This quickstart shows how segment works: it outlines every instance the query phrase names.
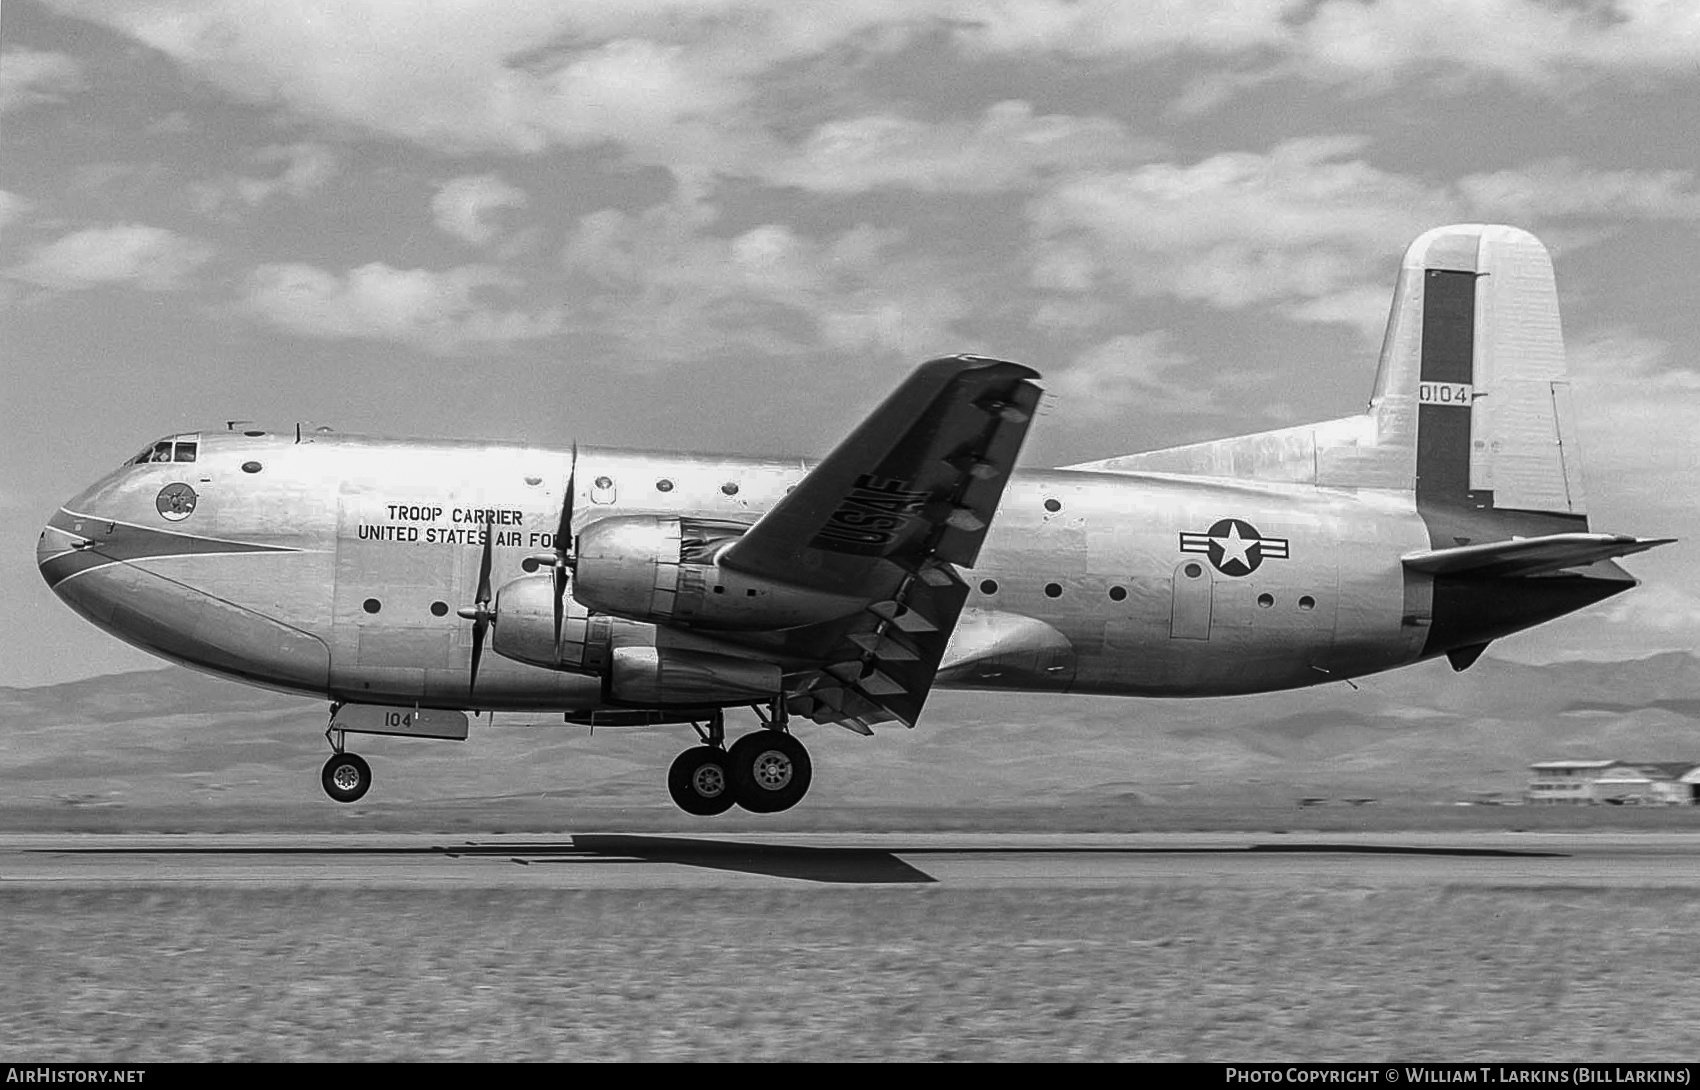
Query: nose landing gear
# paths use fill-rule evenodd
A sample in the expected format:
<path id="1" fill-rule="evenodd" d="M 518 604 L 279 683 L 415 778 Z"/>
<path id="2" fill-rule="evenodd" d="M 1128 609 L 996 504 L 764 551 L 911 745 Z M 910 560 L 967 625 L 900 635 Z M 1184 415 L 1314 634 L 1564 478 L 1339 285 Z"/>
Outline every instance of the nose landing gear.
<path id="1" fill-rule="evenodd" d="M 342 705 L 333 703 L 331 714 L 332 725 L 326 729 L 325 736 L 334 752 L 322 768 L 321 782 L 326 794 L 335 801 L 342 803 L 355 803 L 368 792 L 372 783 L 372 774 L 369 764 L 360 756 L 344 751 L 344 732 L 335 728 L 336 713 Z"/>

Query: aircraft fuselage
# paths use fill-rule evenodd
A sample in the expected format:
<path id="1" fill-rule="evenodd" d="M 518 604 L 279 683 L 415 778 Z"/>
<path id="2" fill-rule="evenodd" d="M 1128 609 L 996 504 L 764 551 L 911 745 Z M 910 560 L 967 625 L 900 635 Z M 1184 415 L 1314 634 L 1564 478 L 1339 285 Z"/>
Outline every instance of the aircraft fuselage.
<path id="1" fill-rule="evenodd" d="M 568 451 L 488 443 L 325 435 L 205 433 L 194 462 L 127 464 L 69 502 L 54 516 L 39 545 L 44 572 L 55 591 L 93 622 L 155 653 L 252 682 L 341 700 L 461 708 L 578 709 L 603 703 L 596 678 L 491 657 L 473 695 L 468 688 L 469 626 L 455 611 L 472 600 L 485 534 L 492 534 L 493 582 L 519 577 L 527 559 L 552 551 L 572 455 Z M 1404 570 L 1400 556 L 1428 545 L 1427 533 L 1407 495 L 1198 477 L 1057 470 L 1015 474 L 976 567 L 962 573 L 971 593 L 940 671 L 939 686 L 1149 695 L 1213 695 L 1290 688 L 1391 668 L 1425 656 L 1433 579 Z M 751 523 L 807 473 L 806 462 L 586 448 L 578 452 L 577 528 L 612 516 L 657 513 Z"/>

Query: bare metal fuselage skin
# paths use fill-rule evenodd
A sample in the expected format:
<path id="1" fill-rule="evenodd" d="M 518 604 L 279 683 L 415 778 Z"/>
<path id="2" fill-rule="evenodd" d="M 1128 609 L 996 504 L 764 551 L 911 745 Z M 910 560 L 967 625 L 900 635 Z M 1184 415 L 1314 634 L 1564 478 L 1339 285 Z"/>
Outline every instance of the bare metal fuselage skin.
<path id="1" fill-rule="evenodd" d="M 326 435 L 203 433 L 194 462 L 126 464 L 69 502 L 53 517 L 37 548 L 43 572 L 55 592 L 90 621 L 135 645 L 179 662 L 270 687 L 352 702 L 451 708 L 587 710 L 607 702 L 602 679 L 484 655 L 475 693 L 469 690 L 470 624 L 455 612 L 473 601 L 485 534 L 490 532 L 493 584 L 523 576 L 522 561 L 553 551 L 572 453 L 500 444 Z M 939 687 L 1198 696 L 1286 689 L 1393 668 L 1445 650 L 1430 641 L 1435 578 L 1406 570 L 1400 558 L 1431 543 L 1410 493 L 1157 474 L 1053 470 L 1013 476 L 975 569 L 961 573 L 972 590 L 938 675 Z M 579 449 L 574 528 L 612 516 L 659 513 L 751 523 L 804 477 L 804 462 Z M 1224 566 L 1205 538 L 1227 518 L 1264 543 Z M 194 490 L 187 514 L 167 504 L 173 485 Z"/>

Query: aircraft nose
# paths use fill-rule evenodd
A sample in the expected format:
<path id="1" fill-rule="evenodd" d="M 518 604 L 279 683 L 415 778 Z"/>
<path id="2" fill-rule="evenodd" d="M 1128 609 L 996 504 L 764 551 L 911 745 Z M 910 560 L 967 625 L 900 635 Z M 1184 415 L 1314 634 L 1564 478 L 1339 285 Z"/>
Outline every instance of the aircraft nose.
<path id="1" fill-rule="evenodd" d="M 60 570 L 65 566 L 65 560 L 73 551 L 72 540 L 65 527 L 59 525 L 61 519 L 57 515 L 44 526 L 39 535 L 36 551 L 38 567 L 50 588 L 56 588 L 66 573 Z"/>
<path id="2" fill-rule="evenodd" d="M 54 550 L 48 542 L 49 530 L 45 526 L 40 533 L 36 550 L 38 567 L 42 572 L 44 578 L 48 578 L 47 565 Z"/>
<path id="3" fill-rule="evenodd" d="M 92 558 L 83 552 L 91 539 L 83 532 L 86 520 L 76 518 L 62 508 L 48 522 L 39 534 L 36 552 L 38 567 L 45 581 L 57 592 L 62 581 L 70 575 L 87 566 Z"/>

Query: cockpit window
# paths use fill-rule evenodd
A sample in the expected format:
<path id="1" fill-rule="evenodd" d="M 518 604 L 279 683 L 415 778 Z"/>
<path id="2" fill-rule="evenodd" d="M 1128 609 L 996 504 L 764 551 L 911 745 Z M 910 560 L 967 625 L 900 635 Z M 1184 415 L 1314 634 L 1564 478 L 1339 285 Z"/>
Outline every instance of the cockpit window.
<path id="1" fill-rule="evenodd" d="M 136 465 L 153 463 L 190 462 L 197 462 L 199 433 L 169 437 L 158 441 L 143 449 L 130 463 Z"/>

